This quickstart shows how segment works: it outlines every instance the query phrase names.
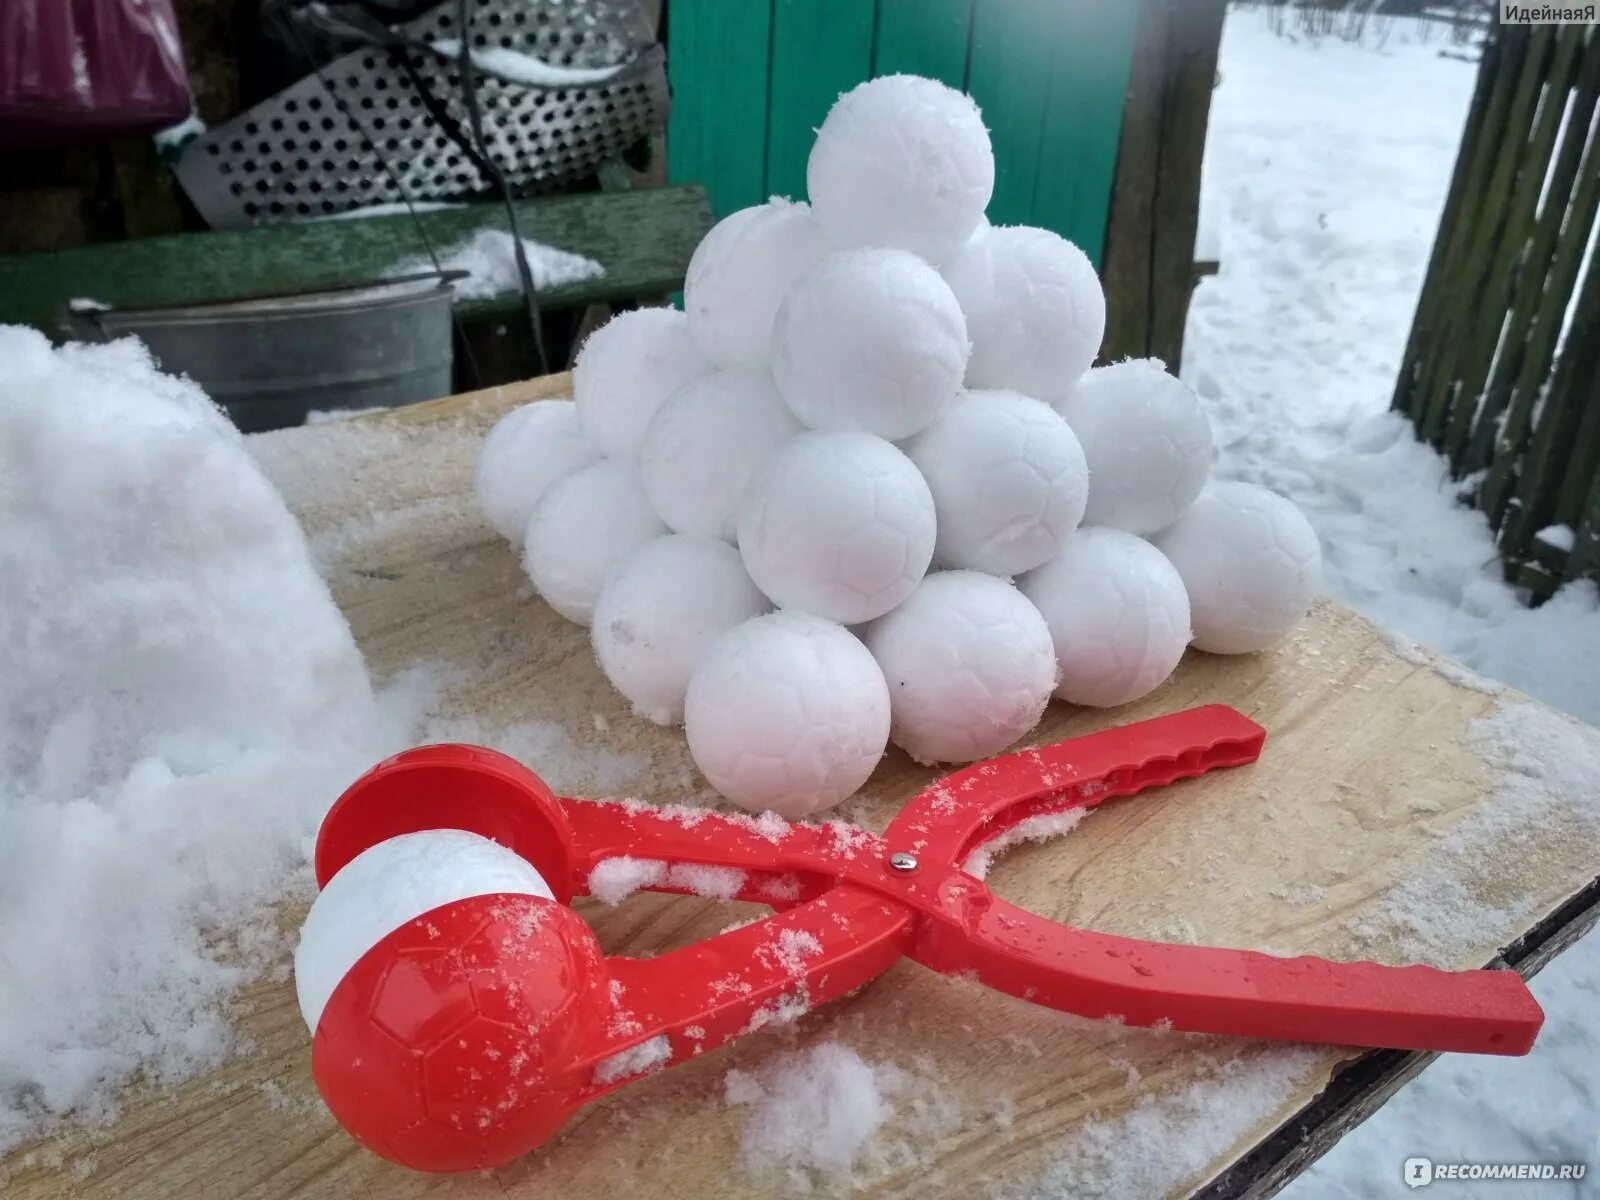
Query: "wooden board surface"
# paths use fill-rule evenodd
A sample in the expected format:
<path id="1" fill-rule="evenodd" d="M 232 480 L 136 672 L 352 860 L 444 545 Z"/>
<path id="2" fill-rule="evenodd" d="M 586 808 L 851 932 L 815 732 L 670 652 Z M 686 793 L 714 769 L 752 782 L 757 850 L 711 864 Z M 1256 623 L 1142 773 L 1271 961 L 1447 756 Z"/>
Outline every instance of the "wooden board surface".
<path id="1" fill-rule="evenodd" d="M 884 1196 L 1186 1195 L 1219 1178 L 1227 1194 L 1266 1194 L 1295 1168 L 1295 1148 L 1266 1153 L 1289 1129 L 1297 1146 L 1314 1148 L 1354 1122 L 1420 1059 L 1129 1030 L 1065 1017 L 903 963 L 859 994 L 799 1021 L 633 1085 L 579 1115 L 558 1141 L 504 1170 L 448 1180 L 409 1174 L 360 1151 L 322 1110 L 308 1074 L 308 1041 L 286 972 L 247 988 L 236 1013 L 250 1048 L 213 1074 L 169 1089 L 132 1089 L 115 1124 L 92 1131 L 63 1129 L 5 1159 L 0 1179 L 11 1200 L 410 1197 L 594 1200 L 619 1195 L 725 1199 L 782 1194 L 810 1181 L 824 1194 L 851 1191 L 838 1180 L 752 1173 L 740 1155 L 750 1111 L 723 1103 L 728 1069 L 760 1067 L 787 1050 L 833 1039 L 900 1073 L 891 1116 L 858 1167 L 853 1194 Z M 1352 613 L 1324 602 L 1284 645 L 1264 655 L 1229 658 L 1192 654 L 1156 695 L 1112 714 L 1052 706 L 1031 741 L 1046 742 L 1201 702 L 1228 702 L 1265 724 L 1271 737 L 1259 764 L 1105 806 L 1065 839 L 1012 851 L 989 876 L 998 893 L 1051 917 L 1132 936 L 1459 967 L 1483 965 L 1563 905 L 1565 937 L 1582 919 L 1569 902 L 1600 874 L 1600 844 L 1581 812 L 1554 801 L 1510 834 L 1492 815 L 1539 783 L 1538 754 L 1599 756 L 1594 733 L 1387 639 Z M 513 403 L 565 390 L 560 376 L 365 419 L 265 435 L 256 453 L 298 512 L 379 681 L 422 663 L 452 668 L 431 739 L 475 735 L 521 753 L 559 787 L 592 786 L 664 799 L 708 798 L 685 753 L 681 734 L 634 719 L 598 674 L 582 632 L 534 600 L 512 552 L 477 517 L 469 495 L 472 458 L 487 423 Z M 639 895 L 615 909 L 579 902 L 610 952 L 646 953 L 709 934 L 744 914 L 706 900 Z M 934 774 L 891 753 L 849 815 L 877 827 Z M 1492 733 L 1509 715 L 1526 719 L 1533 764 L 1496 764 Z M 280 913 L 292 928 L 304 901 Z"/>

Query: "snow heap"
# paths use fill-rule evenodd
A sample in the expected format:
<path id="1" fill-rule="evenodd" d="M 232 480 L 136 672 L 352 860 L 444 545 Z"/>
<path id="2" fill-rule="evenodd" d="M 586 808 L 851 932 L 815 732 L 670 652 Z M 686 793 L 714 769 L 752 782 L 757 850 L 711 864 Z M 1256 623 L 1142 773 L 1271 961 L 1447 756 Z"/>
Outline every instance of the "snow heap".
<path id="1" fill-rule="evenodd" d="M 118 1085 L 139 1069 L 159 1081 L 185 1075 L 217 1061 L 231 1042 L 222 1008 L 232 989 L 277 950 L 273 924 L 244 920 L 281 896 L 286 877 L 305 866 L 306 839 L 339 789 L 402 736 L 388 737 L 352 635 L 316 572 L 300 528 L 250 456 L 240 435 L 192 383 L 160 374 L 136 341 L 55 350 L 34 330 L 0 328 L 0 761 L 0 1149 L 23 1136 L 40 1119 L 70 1111 L 103 1116 Z"/>
<path id="2" fill-rule="evenodd" d="M 843 95 L 820 128 L 807 170 L 812 207 L 780 199 L 730 215 L 706 236 L 687 269 L 684 313 L 655 309 L 622 314 L 588 340 L 575 366 L 573 402 L 547 400 L 509 414 L 485 444 L 476 486 L 487 516 L 520 549 L 536 589 L 563 616 L 590 625 L 603 671 L 645 718 L 684 725 L 690 753 L 714 787 L 737 805 L 799 817 L 836 805 L 864 783 L 890 740 L 922 763 L 970 761 L 996 754 L 1031 730 L 1051 698 L 1103 707 L 1132 702 L 1164 682 L 1190 643 L 1220 654 L 1258 651 L 1278 641 L 1310 606 L 1321 563 L 1315 534 L 1290 502 L 1249 484 L 1207 487 L 1213 437 L 1196 395 L 1154 359 L 1090 369 L 1104 332 L 1105 304 L 1093 267 L 1080 249 L 1046 229 L 993 227 L 984 216 L 996 170 L 987 132 L 972 100 L 934 81 L 896 75 L 872 80 Z"/>
<path id="3" fill-rule="evenodd" d="M 517 240 L 506 230 L 485 228 L 450 246 L 437 251 L 436 258 L 425 256 L 411 257 L 386 270 L 386 275 L 394 277 L 423 273 L 437 270 L 467 272 L 468 278 L 454 282 L 456 296 L 465 299 L 487 299 L 522 290 L 515 254 Z M 604 265 L 585 256 L 525 238 L 522 246 L 534 287 L 541 291 L 604 275 Z M 399 205 L 397 211 L 415 211 L 427 207 L 423 204 Z M 356 214 L 343 213 L 338 216 L 348 218 Z"/>

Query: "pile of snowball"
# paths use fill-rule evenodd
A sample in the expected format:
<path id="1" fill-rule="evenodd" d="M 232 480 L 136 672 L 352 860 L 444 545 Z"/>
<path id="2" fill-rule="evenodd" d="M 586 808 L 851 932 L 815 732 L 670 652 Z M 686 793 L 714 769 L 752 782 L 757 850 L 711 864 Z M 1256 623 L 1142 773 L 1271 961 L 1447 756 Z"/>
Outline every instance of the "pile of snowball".
<path id="1" fill-rule="evenodd" d="M 683 311 L 647 308 L 618 316 L 587 339 L 574 369 L 574 401 L 541 401 L 512 411 L 488 434 L 477 465 L 476 490 L 489 521 L 518 545 L 536 591 L 562 616 L 589 627 L 600 668 L 643 717 L 684 725 L 691 755 L 714 789 L 744 808 L 798 818 L 835 805 L 862 786 L 892 741 L 920 763 L 975 761 L 1003 750 L 1035 726 L 1052 694 L 1072 704 L 1115 707 L 1143 696 L 1168 678 L 1188 645 L 1230 655 L 1273 644 L 1306 612 L 1319 581 L 1317 537 L 1291 502 L 1249 483 L 1207 483 L 1213 441 L 1196 396 L 1154 359 L 1090 369 L 1104 333 L 1105 305 L 1094 267 L 1076 246 L 1043 228 L 991 226 L 985 216 L 996 171 L 989 136 L 971 99 L 930 79 L 876 78 L 843 95 L 820 128 L 807 168 L 810 205 L 779 199 L 734 213 L 709 231 L 688 266 Z"/>

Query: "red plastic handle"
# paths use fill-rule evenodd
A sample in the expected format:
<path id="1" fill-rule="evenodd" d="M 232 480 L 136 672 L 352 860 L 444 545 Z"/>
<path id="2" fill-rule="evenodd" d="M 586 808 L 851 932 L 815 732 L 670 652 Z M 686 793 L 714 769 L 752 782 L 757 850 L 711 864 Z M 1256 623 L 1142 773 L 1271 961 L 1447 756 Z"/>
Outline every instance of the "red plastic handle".
<path id="1" fill-rule="evenodd" d="M 1041 1005 L 1087 1017 L 1201 1033 L 1369 1047 L 1520 1055 L 1530 1050 L 1544 1015 L 1522 979 L 1512 971 L 1447 972 L 1424 966 L 1393 967 L 1369 962 L 1335 962 L 1313 957 L 1282 958 L 1252 951 L 1151 942 L 1062 926 L 984 892 L 966 895 L 967 876 L 947 880 L 945 905 L 953 920 L 924 922 L 912 956 L 941 973 L 972 972 L 986 985 Z"/>

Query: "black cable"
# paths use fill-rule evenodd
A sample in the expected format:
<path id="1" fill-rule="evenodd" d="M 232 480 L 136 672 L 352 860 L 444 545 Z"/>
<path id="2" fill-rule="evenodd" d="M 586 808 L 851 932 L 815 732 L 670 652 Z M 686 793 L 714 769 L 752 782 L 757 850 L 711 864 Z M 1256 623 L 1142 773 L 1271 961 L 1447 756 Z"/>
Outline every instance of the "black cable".
<path id="1" fill-rule="evenodd" d="M 482 113 L 478 100 L 475 75 L 477 67 L 472 58 L 470 19 L 474 0 L 457 0 L 459 39 L 458 69 L 473 137 L 491 179 L 499 193 L 506 212 L 509 229 L 513 242 L 513 252 L 531 331 L 537 368 L 540 375 L 550 373 L 533 279 L 520 231 L 516 210 L 508 184 L 490 152 L 483 131 Z"/>
<path id="2" fill-rule="evenodd" d="M 291 19 L 282 23 L 290 32 L 330 100 L 362 138 L 367 148 L 389 179 L 405 205 L 415 230 L 435 271 L 443 275 L 444 271 L 433 244 L 419 217 L 409 192 L 351 106 L 330 83 L 324 71 L 325 63 L 319 63 L 297 25 Z M 452 326 L 465 353 L 475 388 L 483 387 L 483 377 L 464 327 L 452 303 L 451 310 Z"/>

